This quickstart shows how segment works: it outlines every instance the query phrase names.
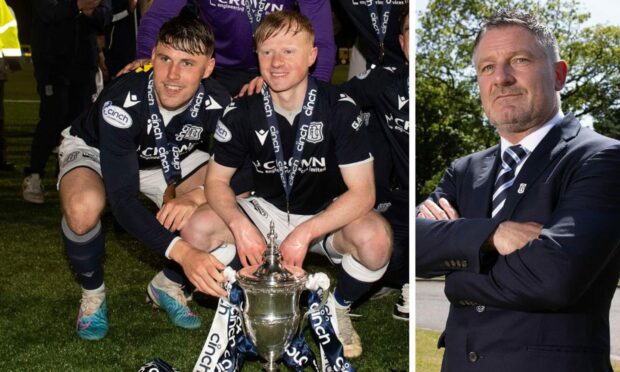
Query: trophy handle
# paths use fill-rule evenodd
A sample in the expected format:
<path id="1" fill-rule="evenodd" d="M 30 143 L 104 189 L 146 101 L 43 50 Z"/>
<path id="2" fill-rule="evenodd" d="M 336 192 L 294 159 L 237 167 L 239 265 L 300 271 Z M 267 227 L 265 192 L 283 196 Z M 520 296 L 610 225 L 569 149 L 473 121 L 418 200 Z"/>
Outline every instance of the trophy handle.
<path id="1" fill-rule="evenodd" d="M 324 307 L 327 302 L 329 298 L 329 293 L 330 281 L 328 276 L 324 273 L 319 272 L 315 274 L 310 274 L 305 283 L 305 290 L 315 291 L 319 289 L 322 289 L 321 301 L 318 308 Z M 314 310 L 308 309 L 301 318 L 299 330 L 300 334 L 305 327 L 305 321 L 307 320 L 307 316 Z"/>

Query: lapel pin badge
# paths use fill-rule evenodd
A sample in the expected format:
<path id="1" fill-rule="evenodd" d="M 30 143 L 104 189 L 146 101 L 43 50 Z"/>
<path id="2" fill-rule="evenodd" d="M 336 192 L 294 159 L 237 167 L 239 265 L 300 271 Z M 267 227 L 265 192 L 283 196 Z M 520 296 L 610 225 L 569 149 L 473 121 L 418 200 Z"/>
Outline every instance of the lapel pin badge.
<path id="1" fill-rule="evenodd" d="M 521 183 L 519 186 L 518 191 L 517 189 L 518 194 L 523 194 L 527 185 L 525 183 Z"/>

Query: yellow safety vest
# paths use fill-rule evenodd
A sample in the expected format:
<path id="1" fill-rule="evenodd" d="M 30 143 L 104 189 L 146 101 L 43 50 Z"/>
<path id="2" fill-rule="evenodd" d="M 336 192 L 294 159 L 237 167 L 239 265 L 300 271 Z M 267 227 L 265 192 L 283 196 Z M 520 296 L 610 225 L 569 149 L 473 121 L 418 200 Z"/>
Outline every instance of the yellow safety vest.
<path id="1" fill-rule="evenodd" d="M 0 58 L 7 57 L 17 57 L 21 56 L 21 50 L 18 35 L 17 23 L 14 15 L 11 9 L 6 4 L 5 0 L 0 0 Z"/>

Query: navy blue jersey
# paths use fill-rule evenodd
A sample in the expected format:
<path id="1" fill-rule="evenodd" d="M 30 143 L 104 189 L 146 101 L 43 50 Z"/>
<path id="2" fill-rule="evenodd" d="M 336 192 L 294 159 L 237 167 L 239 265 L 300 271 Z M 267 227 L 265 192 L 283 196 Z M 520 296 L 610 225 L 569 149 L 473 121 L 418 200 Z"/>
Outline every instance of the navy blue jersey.
<path id="1" fill-rule="evenodd" d="M 164 228 L 148 210 L 138 201 L 139 187 L 139 170 L 163 168 L 158 155 L 154 136 L 160 131 L 179 145 L 180 159 L 184 158 L 197 148 L 208 151 L 210 137 L 223 110 L 230 102 L 230 96 L 218 83 L 211 79 L 204 79 L 202 83 L 205 89 L 204 96 L 196 102 L 195 107 L 188 107 L 185 111 L 174 116 L 166 126 L 151 120 L 147 101 L 155 97 L 147 97 L 147 87 L 150 71 L 128 73 L 119 78 L 103 90 L 91 108 L 72 123 L 71 134 L 82 138 L 87 144 L 100 150 L 101 169 L 108 199 L 113 213 L 121 225 L 130 233 L 148 246 L 163 254 L 175 235 Z M 184 123 L 185 115 L 198 115 L 198 119 L 192 124 Z"/>
<path id="2" fill-rule="evenodd" d="M 377 154 L 377 157 L 390 155 L 392 167 L 389 177 L 393 187 L 409 190 L 409 77 L 408 64 L 400 67 L 375 67 L 355 77 L 340 86 L 340 89 L 355 99 L 361 108 L 371 110 L 370 125 L 376 125 L 382 128 L 389 146 L 389 154 Z"/>
<path id="3" fill-rule="evenodd" d="M 294 214 L 313 215 L 324 209 L 336 197 L 342 194 L 346 189 L 339 167 L 368 160 L 372 158 L 359 109 L 352 98 L 344 94 L 339 94 L 336 89 L 319 81 L 315 110 L 307 129 L 308 133 L 301 160 L 301 165 L 296 174 L 290 199 L 289 211 Z M 269 131 L 262 94 L 257 94 L 236 99 L 226 109 L 215 133 L 214 160 L 221 165 L 234 168 L 239 168 L 248 154 L 252 162 L 256 196 L 264 198 L 282 211 L 286 211 L 286 196 L 277 169 L 273 143 Z M 295 139 L 301 115 L 297 115 L 292 126 L 282 115 L 276 113 L 284 157 L 290 167 Z"/>
<path id="4" fill-rule="evenodd" d="M 355 27 L 359 37 L 359 41 L 357 45 L 361 53 L 366 60 L 368 66 L 375 64 L 379 64 L 379 41 L 376 31 L 373 27 L 367 3 L 363 0 L 337 0 L 348 15 Z M 397 64 L 402 64 L 406 61 L 401 49 L 399 42 L 400 27 L 399 22 L 400 15 L 406 7 L 409 7 L 409 0 L 375 0 L 378 12 L 384 11 L 384 5 L 387 1 L 391 6 L 384 42 L 384 47 L 385 55 L 383 64 L 389 66 Z M 383 21 L 379 13 L 377 22 L 380 28 Z"/>

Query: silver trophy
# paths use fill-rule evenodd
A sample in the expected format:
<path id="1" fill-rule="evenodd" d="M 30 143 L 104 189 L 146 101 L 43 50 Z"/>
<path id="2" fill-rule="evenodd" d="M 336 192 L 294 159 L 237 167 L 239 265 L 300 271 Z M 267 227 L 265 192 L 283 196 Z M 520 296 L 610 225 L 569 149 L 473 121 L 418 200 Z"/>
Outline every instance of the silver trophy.
<path id="1" fill-rule="evenodd" d="M 236 277 L 237 281 L 244 292 L 245 300 L 242 311 L 245 331 L 255 345 L 260 356 L 267 361 L 263 368 L 269 372 L 278 370 L 276 362 L 283 354 L 297 332 L 300 325 L 301 314 L 299 307 L 300 294 L 304 291 L 308 275 L 302 268 L 282 264 L 280 251 L 276 243 L 276 235 L 273 222 L 270 223 L 270 231 L 267 235 L 268 247 L 263 256 L 264 261 L 262 264 L 246 267 L 237 272 Z"/>

